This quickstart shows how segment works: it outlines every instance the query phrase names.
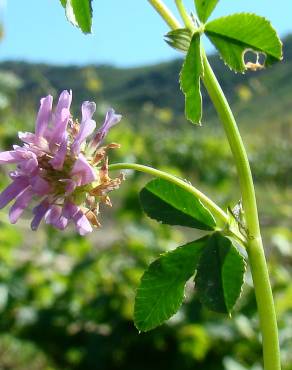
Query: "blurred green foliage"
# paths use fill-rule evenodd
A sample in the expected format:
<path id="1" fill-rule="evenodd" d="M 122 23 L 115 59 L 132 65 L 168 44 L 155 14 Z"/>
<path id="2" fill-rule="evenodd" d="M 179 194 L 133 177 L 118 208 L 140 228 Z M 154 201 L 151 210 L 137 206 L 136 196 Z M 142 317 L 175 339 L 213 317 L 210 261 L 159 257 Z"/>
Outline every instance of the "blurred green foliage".
<path id="1" fill-rule="evenodd" d="M 190 230 L 159 225 L 142 215 L 138 199 L 138 191 L 150 179 L 145 175 L 127 171 L 127 180 L 118 192 L 112 195 L 113 209 L 102 209 L 102 228 L 88 238 L 81 238 L 71 231 L 60 233 L 44 226 L 36 234 L 29 230 L 29 210 L 16 227 L 8 224 L 7 209 L 0 211 L 0 369 L 27 370 L 147 370 L 151 369 L 259 370 L 261 353 L 255 302 L 250 275 L 246 276 L 245 290 L 231 319 L 225 316 L 208 312 L 199 303 L 191 280 L 186 291 L 186 304 L 168 323 L 147 334 L 139 334 L 132 322 L 134 294 L 145 267 L 161 253 L 202 235 Z M 203 128 L 195 128 L 183 121 L 183 99 L 177 89 L 177 71 L 182 63 L 178 61 L 169 64 L 123 71 L 109 67 L 67 67 L 36 66 L 18 63 L 1 63 L 0 90 L 8 103 L 0 108 L 0 150 L 9 149 L 17 140 L 17 131 L 28 131 L 32 129 L 39 97 L 50 92 L 55 93 L 62 88 L 73 88 L 75 111 L 81 100 L 93 99 L 98 102 L 97 120 L 99 124 L 110 101 L 126 118 L 112 130 L 107 140 L 120 143 L 122 149 L 111 151 L 110 162 L 131 161 L 151 165 L 188 179 L 224 206 L 237 204 L 239 198 L 235 171 L 228 145 L 211 108 L 206 104 Z M 283 370 L 291 370 L 292 285 L 290 280 L 292 256 L 291 246 L 292 242 L 292 146 L 291 81 L 291 37 L 287 49 L 288 61 L 269 71 L 258 74 L 249 74 L 246 79 L 241 76 L 233 76 L 218 62 L 215 66 L 232 101 L 247 145 L 256 182 L 260 213 L 279 322 L 283 364 Z M 0 185 L 2 190 L 7 182 L 7 168 L 1 167 Z"/>

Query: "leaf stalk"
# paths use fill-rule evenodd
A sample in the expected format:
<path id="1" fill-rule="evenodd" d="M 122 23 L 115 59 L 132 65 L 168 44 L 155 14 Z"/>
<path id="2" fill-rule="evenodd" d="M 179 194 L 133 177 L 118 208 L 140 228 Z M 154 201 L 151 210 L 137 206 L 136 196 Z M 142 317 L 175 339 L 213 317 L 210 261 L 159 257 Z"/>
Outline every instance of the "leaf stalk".
<path id="1" fill-rule="evenodd" d="M 146 173 L 154 177 L 155 177 L 167 180 L 180 187 L 196 197 L 196 198 L 200 199 L 203 204 L 214 214 L 214 216 L 224 224 L 227 224 L 229 219 L 227 214 L 215 203 L 212 200 L 199 190 L 189 183 L 175 176 L 157 169 L 147 166 L 139 164 L 133 163 L 118 163 L 109 165 L 109 170 L 119 170 L 128 169 Z"/>

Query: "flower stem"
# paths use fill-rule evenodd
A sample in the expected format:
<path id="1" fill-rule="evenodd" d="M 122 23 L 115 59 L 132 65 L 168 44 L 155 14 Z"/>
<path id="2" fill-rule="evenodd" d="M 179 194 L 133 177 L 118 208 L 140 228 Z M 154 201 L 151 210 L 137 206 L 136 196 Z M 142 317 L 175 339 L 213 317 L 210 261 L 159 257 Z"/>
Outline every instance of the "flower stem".
<path id="1" fill-rule="evenodd" d="M 146 173 L 152 176 L 167 180 L 180 187 L 201 200 L 204 205 L 211 211 L 218 220 L 222 221 L 223 225 L 228 223 L 228 216 L 222 209 L 203 193 L 189 183 L 175 176 L 165 172 L 155 169 L 151 167 L 139 164 L 133 163 L 118 163 L 109 165 L 109 170 L 116 170 L 129 169 L 138 171 Z"/>
<path id="2" fill-rule="evenodd" d="M 257 304 L 262 337 L 264 364 L 265 370 L 281 370 L 280 355 L 277 324 L 273 298 L 263 246 L 261 237 L 255 193 L 251 171 L 246 151 L 235 120 L 227 100 L 218 82 L 208 61 L 204 51 L 203 56 L 204 72 L 203 81 L 222 123 L 232 151 L 238 174 L 245 214 L 248 236 L 248 242 L 247 249 L 253 280 Z M 182 0 L 175 0 L 179 12 L 186 26 L 194 33 L 195 26 L 189 22 L 189 17 L 184 7 Z M 181 27 L 167 9 L 167 16 L 173 20 L 171 28 L 174 29 Z M 155 3 L 155 8 L 163 4 L 161 0 L 153 0 L 152 3 Z M 164 12 L 159 12 L 164 19 Z"/>

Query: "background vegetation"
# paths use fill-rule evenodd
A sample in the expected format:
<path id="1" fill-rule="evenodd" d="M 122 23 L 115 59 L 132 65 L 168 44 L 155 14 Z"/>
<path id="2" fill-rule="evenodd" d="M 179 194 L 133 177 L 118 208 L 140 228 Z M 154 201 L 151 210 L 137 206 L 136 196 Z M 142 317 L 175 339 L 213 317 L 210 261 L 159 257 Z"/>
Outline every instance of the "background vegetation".
<path id="1" fill-rule="evenodd" d="M 80 238 L 73 232 L 60 233 L 44 226 L 37 234 L 29 231 L 29 213 L 16 227 L 8 224 L 7 210 L 0 211 L 0 369 L 27 370 L 146 370 L 150 369 L 261 370 L 259 361 L 261 348 L 257 334 L 258 323 L 250 275 L 246 275 L 246 287 L 231 320 L 227 317 L 207 312 L 198 302 L 191 280 L 186 293 L 186 302 L 178 314 L 162 327 L 146 334 L 139 334 L 132 323 L 134 293 L 144 269 L 160 253 L 194 238 L 187 230 L 159 225 L 143 216 L 139 206 L 138 191 L 148 179 L 145 175 L 128 172 L 126 181 L 120 190 L 112 195 L 113 209 L 104 209 L 102 215 L 103 227 L 88 238 Z M 0 63 L 0 150 L 9 149 L 15 142 L 18 131 L 29 131 L 33 127 L 39 98 L 50 93 L 55 95 L 64 88 L 73 89 L 76 116 L 82 100 L 95 100 L 98 106 L 96 120 L 100 124 L 105 111 L 111 105 L 125 118 L 110 134 L 108 140 L 121 143 L 122 148 L 112 153 L 111 161 L 133 161 L 167 170 L 191 181 L 225 206 L 233 206 L 239 201 L 235 172 L 229 149 L 210 103 L 205 99 L 204 126 L 197 129 L 183 119 L 183 97 L 178 88 L 178 75 L 181 65 L 181 59 L 169 63 L 134 69 L 120 69 L 109 66 L 62 67 L 14 62 Z M 284 41 L 285 61 L 267 71 L 248 73 L 244 76 L 232 74 L 216 56 L 211 56 L 211 61 L 233 106 L 248 148 L 256 182 L 261 219 L 278 314 L 284 370 L 292 370 L 291 362 L 292 286 L 290 280 L 292 253 L 292 160 L 292 36 Z M 2 189 L 6 182 L 5 169 L 1 168 L 0 184 Z"/>

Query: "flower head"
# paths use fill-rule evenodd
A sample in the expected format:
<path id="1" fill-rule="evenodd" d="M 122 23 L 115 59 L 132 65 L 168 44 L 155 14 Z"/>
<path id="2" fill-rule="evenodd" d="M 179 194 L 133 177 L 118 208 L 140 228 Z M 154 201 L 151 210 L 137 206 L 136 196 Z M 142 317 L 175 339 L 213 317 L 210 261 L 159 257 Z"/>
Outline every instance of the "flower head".
<path id="1" fill-rule="evenodd" d="M 92 118 L 96 108 L 95 102 L 84 101 L 81 108 L 81 123 L 74 121 L 70 113 L 70 107 L 72 99 L 72 93 L 65 90 L 60 94 L 56 109 L 52 111 L 53 99 L 50 95 L 40 100 L 40 107 L 36 121 L 35 133 L 25 132 L 19 132 L 19 138 L 24 143 L 20 146 L 15 145 L 11 151 L 0 152 L 0 164 L 15 164 L 17 169 L 9 173 L 12 182 L 0 195 L 0 208 L 4 207 L 14 199 L 14 204 L 10 207 L 9 217 L 11 223 L 16 223 L 23 212 L 30 204 L 37 201 L 37 205 L 33 209 L 32 230 L 36 230 L 42 220 L 61 230 L 65 229 L 69 222 L 73 222 L 80 235 L 84 235 L 92 231 L 92 226 L 100 226 L 97 216 L 99 212 L 99 203 L 103 202 L 110 205 L 108 193 L 120 186 L 123 176 L 113 179 L 108 176 L 108 167 L 107 150 L 120 146 L 114 143 L 106 146 L 101 146 L 102 141 L 112 126 L 120 121 L 122 117 L 117 115 L 112 108 L 107 112 L 105 121 L 101 128 L 94 134 L 96 123 Z"/>

